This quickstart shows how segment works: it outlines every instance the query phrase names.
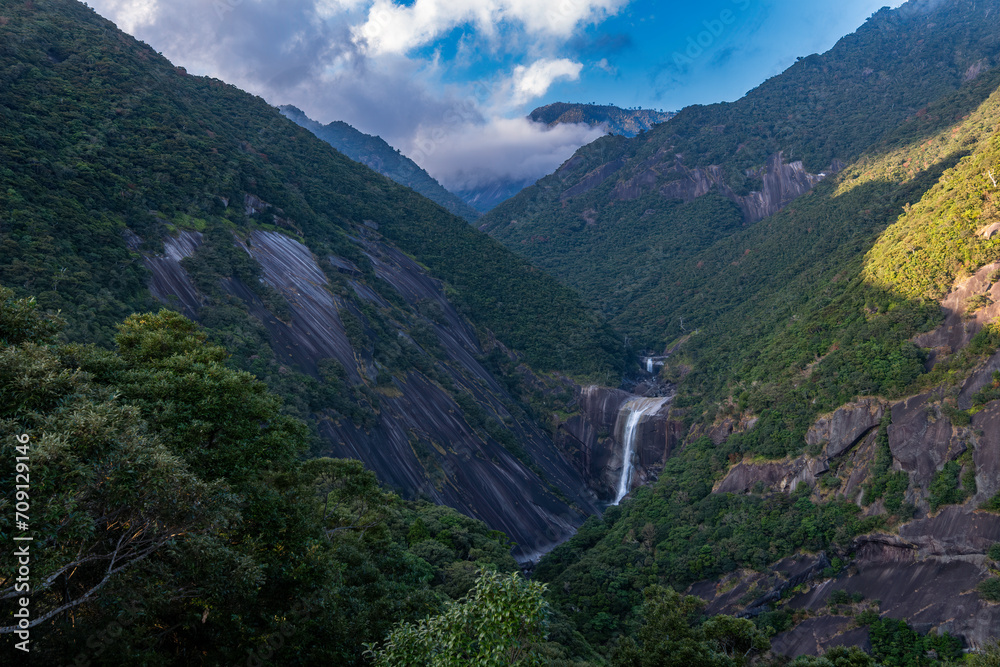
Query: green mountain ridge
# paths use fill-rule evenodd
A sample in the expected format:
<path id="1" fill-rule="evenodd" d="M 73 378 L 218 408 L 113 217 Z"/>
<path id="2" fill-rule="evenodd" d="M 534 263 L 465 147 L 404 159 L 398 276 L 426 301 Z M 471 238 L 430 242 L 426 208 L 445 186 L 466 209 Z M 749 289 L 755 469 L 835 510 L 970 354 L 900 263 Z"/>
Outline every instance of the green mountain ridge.
<path id="1" fill-rule="evenodd" d="M 409 187 L 442 206 L 450 212 L 471 222 L 478 219 L 481 213 L 464 202 L 456 195 L 448 191 L 425 171 L 378 136 L 364 134 L 342 121 L 336 121 L 323 125 L 309 118 L 299 109 L 289 104 L 279 107 L 283 115 L 305 128 L 350 158 L 363 164 L 402 185 Z"/>

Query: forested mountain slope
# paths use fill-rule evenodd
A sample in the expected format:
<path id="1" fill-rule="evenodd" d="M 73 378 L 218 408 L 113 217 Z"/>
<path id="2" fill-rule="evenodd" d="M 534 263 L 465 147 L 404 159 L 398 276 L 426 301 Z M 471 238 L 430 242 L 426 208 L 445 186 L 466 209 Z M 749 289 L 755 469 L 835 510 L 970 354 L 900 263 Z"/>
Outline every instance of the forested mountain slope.
<path id="1" fill-rule="evenodd" d="M 841 97 L 833 137 L 814 127 L 816 147 L 794 137 L 772 148 L 813 156 L 804 166 L 859 151 L 818 182 L 800 181 L 809 191 L 786 203 L 779 213 L 748 218 L 750 201 L 726 183 L 724 166 L 690 169 L 673 158 L 678 187 L 647 161 L 649 188 L 632 209 L 625 190 L 643 184 L 602 170 L 601 144 L 626 156 L 614 169 L 638 169 L 628 150 L 658 152 L 651 137 L 706 109 L 684 111 L 641 142 L 608 138 L 587 147 L 562 168 L 569 172 L 590 158 L 595 196 L 580 187 L 562 199 L 567 210 L 582 196 L 592 206 L 575 235 L 634 242 L 638 260 L 603 303 L 620 305 L 616 322 L 656 348 L 670 350 L 662 375 L 678 384 L 671 412 L 658 418 L 682 435 L 658 478 L 544 558 L 535 575 L 550 584 L 554 599 L 587 637 L 611 641 L 646 622 L 634 613 L 652 580 L 685 589 L 706 601 L 706 612 L 745 615 L 773 634 L 772 650 L 787 655 L 818 652 L 842 644 L 864 646 L 884 664 L 935 664 L 955 649 L 933 644 L 956 634 L 973 650 L 995 638 L 1000 615 L 997 559 L 1000 554 L 1000 421 L 1000 336 L 998 332 L 1000 261 L 996 204 L 1000 151 L 1000 70 L 956 61 L 944 89 L 900 75 L 898 95 L 905 84 L 934 97 L 913 100 L 909 113 L 877 132 L 852 118 L 852 101 Z M 907 71 L 922 61 L 899 57 L 935 42 L 940 63 L 959 53 L 980 63 L 996 62 L 993 34 L 999 3 L 909 3 L 897 12 L 882 12 L 826 56 L 806 59 L 727 110 L 812 72 L 809 62 L 835 68 L 834 55 L 849 56 L 851 43 L 881 43 L 879 66 Z M 520 223 L 558 218 L 559 172 L 516 200 L 525 208 L 506 211 Z M 551 237 L 530 237 L 520 247 L 529 255 L 550 241 L 574 238 L 554 227 Z M 670 146 L 708 141 L 707 127 L 693 137 L 676 132 Z M 575 275 L 599 299 L 600 271 Z M 672 228 L 646 206 L 674 209 Z M 768 173 L 790 181 L 772 158 Z M 788 87 L 789 112 L 801 99 Z"/>
<path id="2" fill-rule="evenodd" d="M 299 109 L 289 104 L 279 107 L 285 116 L 312 132 L 348 157 L 363 164 L 397 182 L 413 189 L 453 213 L 470 221 L 476 220 L 481 214 L 458 197 L 447 190 L 415 163 L 379 137 L 362 133 L 343 121 L 336 121 L 323 125 L 309 118 Z"/>
<path id="3" fill-rule="evenodd" d="M 623 369 L 626 350 L 608 326 L 572 293 L 442 208 L 343 156 L 261 100 L 214 79 L 191 77 L 77 2 L 4 5 L 4 39 L 0 47 L 0 110 L 4 131 L 0 138 L 0 283 L 37 299 L 42 308 L 63 311 L 68 339 L 111 344 L 112 327 L 130 313 L 159 307 L 153 296 L 201 322 L 233 354 L 230 364 L 254 373 L 287 399 L 288 411 L 312 423 L 313 452 L 362 458 L 393 488 L 456 506 L 511 534 L 525 554 L 567 535 L 595 506 L 584 481 L 537 423 L 538 406 L 572 389 L 571 381 L 536 378 L 521 362 L 539 371 L 618 377 Z"/>
<path id="4" fill-rule="evenodd" d="M 910 2 L 895 10 L 883 9 L 827 53 L 808 56 L 735 102 L 687 108 L 639 138 L 606 137 L 582 148 L 557 171 L 488 214 L 480 223 L 491 235 L 577 289 L 612 318 L 616 326 L 654 348 L 683 333 L 693 315 L 670 307 L 677 294 L 672 276 L 678 263 L 709 249 L 721 239 L 772 214 L 868 149 L 907 120 L 925 115 L 927 105 L 967 84 L 996 64 L 1000 46 L 1000 12 L 994 2 L 959 1 L 943 3 Z M 639 296 L 666 304 L 671 312 L 652 317 L 636 304 Z"/>

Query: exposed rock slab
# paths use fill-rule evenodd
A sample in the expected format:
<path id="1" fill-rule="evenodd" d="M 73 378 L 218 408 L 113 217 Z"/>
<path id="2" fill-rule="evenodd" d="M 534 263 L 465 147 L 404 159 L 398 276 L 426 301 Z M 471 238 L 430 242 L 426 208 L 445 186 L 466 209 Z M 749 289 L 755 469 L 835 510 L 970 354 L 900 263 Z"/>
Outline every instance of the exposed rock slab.
<path id="1" fill-rule="evenodd" d="M 942 556 L 983 554 L 991 545 L 1000 541 L 1000 515 L 986 512 L 971 512 L 967 506 L 948 506 L 932 517 L 906 523 L 899 530 L 900 537 L 917 546 L 923 554 Z"/>
<path id="2" fill-rule="evenodd" d="M 690 202 L 715 189 L 738 206 L 747 222 L 756 222 L 776 213 L 793 200 L 811 189 L 830 174 L 843 168 L 843 164 L 836 160 L 823 174 L 807 173 L 801 161 L 786 163 L 782 151 L 771 155 L 764 166 L 747 172 L 748 177 L 761 179 L 762 189 L 738 196 L 727 184 L 724 170 L 716 165 L 691 168 L 684 165 L 682 156 L 668 154 L 662 151 L 654 157 L 637 166 L 631 177 L 619 182 L 612 191 L 612 198 L 625 201 L 637 199 L 646 193 L 655 190 L 664 198 Z M 589 173 L 578 183 L 562 194 L 564 199 L 591 189 L 596 179 L 602 182 L 622 167 L 616 162 Z M 608 174 L 601 170 L 609 168 Z"/>
<path id="3" fill-rule="evenodd" d="M 971 427 L 976 439 L 972 458 L 976 468 L 977 495 L 971 500 L 972 504 L 977 505 L 991 498 L 1000 492 L 1000 401 L 994 401 L 989 403 L 979 412 L 973 416 Z"/>
<path id="4" fill-rule="evenodd" d="M 807 619 L 790 630 L 778 634 L 772 640 L 772 652 L 792 657 L 802 655 L 817 655 L 827 649 L 837 646 L 858 646 L 865 650 L 870 650 L 867 628 L 852 628 L 853 622 L 852 617 L 830 615 Z"/>
<path id="5" fill-rule="evenodd" d="M 202 242 L 202 236 L 199 232 L 183 231 L 176 237 L 167 237 L 164 241 L 164 254 L 159 256 L 143 256 L 143 262 L 152 274 L 149 286 L 150 292 L 155 298 L 167 305 L 178 309 L 181 313 L 190 318 L 196 318 L 201 305 L 201 298 L 194 286 L 187 272 L 180 264 L 181 260 L 193 255 Z"/>
<path id="6" fill-rule="evenodd" d="M 935 397 L 930 394 L 921 394 L 896 404 L 892 408 L 892 423 L 888 429 L 889 445 L 893 456 L 903 469 L 916 474 L 918 484 L 925 486 L 932 478 L 934 473 L 948 461 L 958 457 L 966 448 L 966 441 L 956 433 L 949 419 L 933 405 Z"/>
<path id="7" fill-rule="evenodd" d="M 747 493 L 758 483 L 762 483 L 768 488 L 781 491 L 793 491 L 799 484 L 804 483 L 814 487 L 818 475 L 829 469 L 824 463 L 807 457 L 801 457 L 791 461 L 765 462 L 742 462 L 732 467 L 724 478 L 715 486 L 714 493 Z"/>
<path id="8" fill-rule="evenodd" d="M 429 320 L 448 359 L 437 368 L 449 377 L 456 391 L 470 394 L 480 408 L 503 424 L 526 452 L 526 460 L 517 459 L 492 437 L 470 425 L 449 391 L 414 370 L 393 380 L 394 387 L 380 395 L 374 424 L 364 428 L 330 414 L 317 414 L 319 431 L 328 444 L 324 454 L 361 459 L 386 484 L 409 497 L 423 496 L 485 521 L 492 528 L 506 532 L 516 544 L 515 556 L 523 560 L 534 558 L 570 536 L 587 515 L 600 511 L 582 475 L 525 414 L 513 415 L 507 407 L 517 403 L 479 361 L 485 354 L 471 325 L 460 316 L 444 295 L 444 287 L 404 254 L 380 241 L 373 231 L 356 240 L 373 264 L 377 279 L 385 281 L 417 312 L 425 302 L 436 303 L 438 316 Z M 307 246 L 278 232 L 255 231 L 242 246 L 260 265 L 263 280 L 282 295 L 290 306 L 291 321 L 279 322 L 252 290 L 236 278 L 223 279 L 220 287 L 243 302 L 249 312 L 264 324 L 278 359 L 316 376 L 317 362 L 328 357 L 339 361 L 352 381 L 360 384 L 374 369 L 370 350 L 353 350 L 341 323 L 339 311 L 356 306 L 331 292 L 328 278 Z M 167 239 L 165 256 L 151 259 L 158 298 L 169 300 L 174 293 L 187 304 L 195 317 L 200 298 L 179 262 L 196 251 L 201 236 L 186 232 L 177 239 Z M 369 285 L 359 281 L 354 265 L 331 261 L 331 269 L 343 273 L 359 299 L 385 305 L 385 299 Z"/>
<path id="9" fill-rule="evenodd" d="M 985 324 L 1000 316 L 1000 282 L 994 283 L 990 279 L 1000 267 L 1000 263 L 992 263 L 980 268 L 973 276 L 957 281 L 953 289 L 941 302 L 942 311 L 945 316 L 945 322 L 935 330 L 914 337 L 913 342 L 920 347 L 936 349 L 930 361 L 932 364 L 942 354 L 950 354 L 964 348 Z M 967 317 L 968 302 L 972 297 L 980 294 L 987 295 L 993 303 L 976 311 L 971 317 Z"/>
<path id="10" fill-rule="evenodd" d="M 815 445 L 826 442 L 826 458 L 835 458 L 857 444 L 868 431 L 879 426 L 886 409 L 886 404 L 877 398 L 866 398 L 843 406 L 830 415 L 820 417 L 807 432 L 806 440 L 809 445 Z"/>

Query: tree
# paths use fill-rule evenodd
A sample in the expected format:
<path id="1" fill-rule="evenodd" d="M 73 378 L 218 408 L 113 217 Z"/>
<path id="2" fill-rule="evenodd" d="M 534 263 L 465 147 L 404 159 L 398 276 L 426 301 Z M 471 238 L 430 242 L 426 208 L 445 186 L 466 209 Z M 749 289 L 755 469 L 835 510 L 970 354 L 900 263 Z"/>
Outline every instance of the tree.
<path id="1" fill-rule="evenodd" d="M 482 570 L 472 594 L 448 606 L 444 613 L 417 622 L 399 625 L 390 634 L 381 648 L 368 647 L 367 655 L 373 657 L 376 667 L 496 667 L 542 665 L 542 659 L 535 648 L 545 637 L 547 604 L 543 598 L 544 585 L 526 580 L 518 573 L 504 575 Z"/>
<path id="2" fill-rule="evenodd" d="M 0 405 L 0 449 L 7 461 L 22 457 L 23 470 L 10 466 L 0 472 L 4 493 L 12 497 L 0 501 L 12 511 L 4 512 L 3 533 L 26 534 L 30 566 L 31 612 L 28 629 L 47 624 L 60 615 L 71 615 L 124 572 L 183 536 L 201 533 L 225 517 L 221 487 L 203 482 L 151 432 L 136 408 L 123 404 L 116 395 L 92 383 L 86 374 L 61 362 L 56 349 L 37 343 L 53 341 L 54 327 L 37 313 L 32 299 L 13 300 L 7 290 L 0 290 Z M 18 584 L 12 550 L 4 550 L 0 580 L 0 604 L 5 610 L 26 594 Z M 12 526 L 15 503 L 24 503 L 25 524 Z M 0 634 L 15 633 L 17 625 L 4 625 Z M 16 484 L 23 484 L 29 490 L 15 497 Z M 15 472 L 24 474 L 15 481 Z"/>

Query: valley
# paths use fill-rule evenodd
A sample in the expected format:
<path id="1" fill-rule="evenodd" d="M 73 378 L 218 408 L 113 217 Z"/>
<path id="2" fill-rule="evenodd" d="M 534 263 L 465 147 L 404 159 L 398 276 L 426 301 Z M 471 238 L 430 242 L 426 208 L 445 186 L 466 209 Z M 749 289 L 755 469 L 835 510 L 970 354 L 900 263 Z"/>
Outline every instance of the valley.
<path id="1" fill-rule="evenodd" d="M 737 100 L 669 113 L 556 103 L 534 109 L 535 122 L 606 124 L 609 134 L 586 145 L 538 183 L 499 184 L 480 199 L 448 191 L 385 142 L 340 122 L 324 125 L 209 76 L 194 76 L 75 0 L 3 4 L 0 18 L 0 436 L 5 453 L 23 432 L 34 440 L 32 652 L 13 664 L 437 664 L 593 666 L 673 665 L 995 665 L 1000 614 L 1000 212 L 1000 3 L 965 0 L 884 8 L 825 53 L 805 57 Z M 9 552 L 1 560 L 2 609 L 13 611 L 15 565 Z M 2 473 L 5 506 L 14 504 L 13 468 Z M 19 531 L 7 516 L 0 527 L 6 540 Z M 0 623 L 4 643 L 19 630 Z"/>

